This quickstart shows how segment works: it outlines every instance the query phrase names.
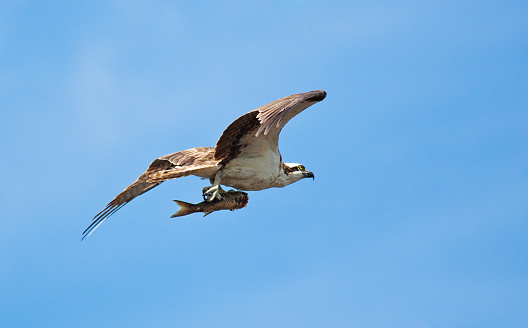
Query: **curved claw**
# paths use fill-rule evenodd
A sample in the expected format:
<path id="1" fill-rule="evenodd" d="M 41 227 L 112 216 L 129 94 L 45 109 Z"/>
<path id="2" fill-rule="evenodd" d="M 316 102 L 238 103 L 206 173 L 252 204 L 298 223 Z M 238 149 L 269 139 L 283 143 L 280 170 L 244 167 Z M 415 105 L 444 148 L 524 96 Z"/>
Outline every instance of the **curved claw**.
<path id="1" fill-rule="evenodd" d="M 202 191 L 202 196 L 205 201 L 207 199 L 207 195 L 206 191 L 210 189 L 210 187 L 204 187 Z"/>
<path id="2" fill-rule="evenodd" d="M 221 200 L 222 198 L 223 197 L 219 194 L 222 193 L 226 193 L 221 189 L 220 184 L 223 173 L 222 169 L 215 174 L 214 182 L 212 186 L 206 190 L 205 191 L 206 188 L 203 189 L 203 193 L 204 199 L 207 194 L 207 196 L 206 201 L 211 202 L 216 199 Z"/>
<path id="3" fill-rule="evenodd" d="M 223 198 L 221 194 L 222 193 L 224 193 L 220 186 L 216 185 L 217 186 L 213 185 L 214 186 L 204 188 L 203 191 L 203 196 L 206 201 L 211 202 L 216 199 L 220 200 Z"/>

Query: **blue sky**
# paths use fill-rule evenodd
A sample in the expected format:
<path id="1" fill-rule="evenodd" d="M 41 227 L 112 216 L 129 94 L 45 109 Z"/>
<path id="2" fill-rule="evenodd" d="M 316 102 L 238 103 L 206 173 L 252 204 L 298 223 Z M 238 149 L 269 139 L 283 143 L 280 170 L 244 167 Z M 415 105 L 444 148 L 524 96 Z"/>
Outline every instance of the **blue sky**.
<path id="1" fill-rule="evenodd" d="M 528 71 L 528 3 L 524 1 L 289 1 L 273 2 L 133 1 L 21 1 L 0 2 L 0 136 L 2 182 L 0 216 L 0 327 L 524 327 L 528 319 L 528 149 L 527 145 Z M 291 121 L 281 134 L 280 149 L 285 161 L 302 163 L 316 174 L 316 181 L 305 180 L 285 188 L 251 192 L 247 209 L 169 219 L 178 208 L 173 199 L 198 202 L 205 182 L 191 177 L 165 183 L 122 208 L 83 243 L 79 239 L 94 215 L 144 171 L 154 157 L 197 146 L 213 146 L 227 125 L 246 112 L 282 96 L 318 89 L 325 89 L 329 96 Z"/>

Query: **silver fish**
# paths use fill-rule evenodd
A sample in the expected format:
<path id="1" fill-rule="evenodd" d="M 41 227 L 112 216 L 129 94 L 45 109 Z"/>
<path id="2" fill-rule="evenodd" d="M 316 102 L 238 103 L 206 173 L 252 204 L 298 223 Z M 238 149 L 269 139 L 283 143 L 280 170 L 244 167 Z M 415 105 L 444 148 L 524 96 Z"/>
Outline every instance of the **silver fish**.
<path id="1" fill-rule="evenodd" d="M 231 210 L 240 209 L 246 206 L 248 202 L 248 194 L 244 192 L 240 191 L 235 191 L 231 190 L 221 194 L 222 198 L 221 200 L 215 200 L 211 202 L 205 201 L 197 204 L 193 204 L 177 200 L 173 200 L 181 207 L 180 210 L 170 217 L 179 217 L 194 213 L 201 212 L 205 213 L 204 217 L 211 213 L 215 211 L 224 210 Z"/>

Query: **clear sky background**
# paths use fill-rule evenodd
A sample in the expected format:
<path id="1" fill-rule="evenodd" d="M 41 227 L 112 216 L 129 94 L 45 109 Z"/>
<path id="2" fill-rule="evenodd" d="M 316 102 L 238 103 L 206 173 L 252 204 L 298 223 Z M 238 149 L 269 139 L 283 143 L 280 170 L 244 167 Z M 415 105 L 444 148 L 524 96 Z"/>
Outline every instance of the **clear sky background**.
<path id="1" fill-rule="evenodd" d="M 249 1 L 229 2 L 179 1 L 7 1 L 0 2 L 0 169 L 2 173 L 0 219 L 0 327 L 525 327 L 528 320 L 528 1 Z M 196 146 L 213 146 L 227 125 L 246 112 L 283 96 L 318 89 L 327 90 L 328 97 L 292 120 L 281 134 L 280 147 L 285 162 L 300 162 L 317 175 L 285 188 L 251 192 L 248 207 L 235 212 L 221 211 L 204 218 L 199 214 L 170 220 L 178 208 L 173 199 L 198 202 L 206 182 L 194 177 L 170 181 L 129 203 L 81 243 L 81 233 L 104 206 L 145 170 L 155 157 Z"/>

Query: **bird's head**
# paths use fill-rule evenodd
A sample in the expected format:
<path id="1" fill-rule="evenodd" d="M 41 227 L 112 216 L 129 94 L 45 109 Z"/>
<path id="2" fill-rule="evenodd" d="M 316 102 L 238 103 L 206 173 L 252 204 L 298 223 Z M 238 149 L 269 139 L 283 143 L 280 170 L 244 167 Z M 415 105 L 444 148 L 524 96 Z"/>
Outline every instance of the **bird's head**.
<path id="1" fill-rule="evenodd" d="M 298 181 L 304 178 L 310 178 L 314 179 L 314 174 L 310 171 L 306 169 L 303 165 L 296 163 L 284 163 L 283 168 L 286 175 L 286 178 L 289 183 L 290 184 Z"/>

